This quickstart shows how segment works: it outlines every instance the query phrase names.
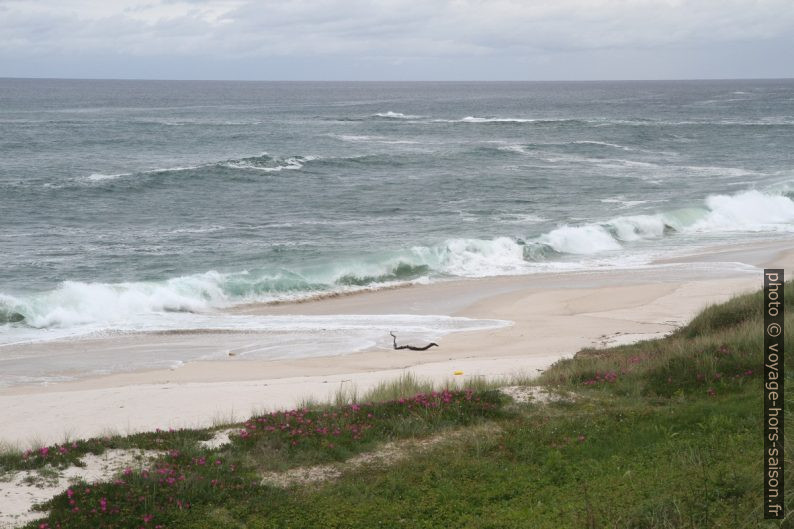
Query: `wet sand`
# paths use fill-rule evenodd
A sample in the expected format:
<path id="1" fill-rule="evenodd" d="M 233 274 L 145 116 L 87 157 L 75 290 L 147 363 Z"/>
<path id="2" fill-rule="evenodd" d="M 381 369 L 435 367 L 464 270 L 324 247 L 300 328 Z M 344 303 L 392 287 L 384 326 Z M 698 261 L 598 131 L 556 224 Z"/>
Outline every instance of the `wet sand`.
<path id="1" fill-rule="evenodd" d="M 241 306 L 233 312 L 250 315 L 397 314 L 444 315 L 508 321 L 512 324 L 501 328 L 448 334 L 439 340 L 439 347 L 422 352 L 390 349 L 391 337 L 372 349 L 344 355 L 274 360 L 249 360 L 236 355 L 217 360 L 190 362 L 179 368 L 120 373 L 46 385 L 16 386 L 0 390 L 0 441 L 21 446 L 101 434 L 111 430 L 123 433 L 150 429 L 209 425 L 213 422 L 247 418 L 253 411 L 293 407 L 303 398 L 326 399 L 341 387 L 355 386 L 359 392 L 406 372 L 440 381 L 460 381 L 472 377 L 530 376 L 584 347 L 612 345 L 662 336 L 686 322 L 708 304 L 724 301 L 735 294 L 758 289 L 762 285 L 761 267 L 781 267 L 791 274 L 794 263 L 794 240 L 719 248 L 634 269 L 544 274 L 442 282 L 289 304 Z M 139 334 L 107 338 L 44 342 L 19 347 L 20 354 L 149 354 L 176 349 L 212 351 L 244 350 L 263 338 L 257 333 L 199 333 Z"/>

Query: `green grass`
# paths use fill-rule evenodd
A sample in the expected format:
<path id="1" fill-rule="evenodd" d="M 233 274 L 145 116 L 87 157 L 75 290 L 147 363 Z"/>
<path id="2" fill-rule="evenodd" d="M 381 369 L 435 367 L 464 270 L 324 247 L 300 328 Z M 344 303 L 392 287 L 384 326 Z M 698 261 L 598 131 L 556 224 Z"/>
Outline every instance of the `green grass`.
<path id="1" fill-rule="evenodd" d="M 585 386 L 601 389 L 613 394 L 653 400 L 655 397 L 668 398 L 675 395 L 700 396 L 711 393 L 743 392 L 748 384 L 755 387 L 762 374 L 763 362 L 763 337 L 762 298 L 759 292 L 754 294 L 739 296 L 723 304 L 711 306 L 700 313 L 691 323 L 664 339 L 647 341 L 603 350 L 586 349 L 577 354 L 575 358 L 559 362 L 543 374 L 538 383 L 552 386 L 567 387 Z M 787 314 L 786 325 L 786 349 L 791 350 L 794 339 L 794 283 L 788 282 L 785 288 Z"/>
<path id="2" fill-rule="evenodd" d="M 760 294 L 751 294 L 705 310 L 688 325 L 666 338 L 603 350 L 583 350 L 572 359 L 558 362 L 535 382 L 550 390 L 577 396 L 573 401 L 521 404 L 508 402 L 488 385 L 436 394 L 427 383 L 409 376 L 360 396 L 353 391 L 340 391 L 332 404 L 307 403 L 305 409 L 259 416 L 235 427 L 242 432 L 231 445 L 215 450 L 201 449 L 196 441 L 209 438 L 213 430 L 188 430 L 79 441 L 63 455 L 53 446 L 46 455 L 7 453 L 0 458 L 0 474 L 11 469 L 69 465 L 82 454 L 117 447 L 153 448 L 168 452 L 144 472 L 134 471 L 103 484 L 77 486 L 41 507 L 50 514 L 28 528 L 168 527 L 173 528 L 555 528 L 738 528 L 793 527 L 792 517 L 781 523 L 762 520 L 762 327 Z M 319 464 L 341 464 L 354 455 L 374 450 L 387 441 L 424 438 L 453 430 L 463 433 L 389 464 L 379 462 L 347 468 L 339 480 L 281 488 L 261 483 L 263 473 Z M 794 285 L 786 284 L 788 351 L 794 338 Z M 787 450 L 788 511 L 794 508 L 791 451 Z"/>
<path id="3" fill-rule="evenodd" d="M 760 404 L 734 396 L 681 406 L 669 405 L 651 409 L 624 401 L 597 400 L 585 406 L 564 406 L 530 412 L 504 423 L 502 432 L 477 441 L 471 439 L 452 450 L 442 449 L 418 456 L 391 469 L 366 469 L 345 477 L 340 483 L 311 490 L 296 490 L 274 503 L 248 502 L 240 519 L 247 527 L 549 527 L 745 527 L 758 518 L 760 473 L 758 453 L 745 449 L 757 440 L 757 421 L 748 419 Z"/>

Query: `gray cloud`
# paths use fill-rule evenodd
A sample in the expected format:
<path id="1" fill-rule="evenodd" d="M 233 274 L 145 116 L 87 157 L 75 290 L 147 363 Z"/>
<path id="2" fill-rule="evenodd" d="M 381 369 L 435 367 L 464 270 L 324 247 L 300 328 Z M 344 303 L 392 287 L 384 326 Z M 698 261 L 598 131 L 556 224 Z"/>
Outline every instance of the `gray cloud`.
<path id="1" fill-rule="evenodd" d="M 176 71 L 189 78 L 252 77 L 250 66 L 257 66 L 257 78 L 317 78 L 307 74 L 335 64 L 334 72 L 348 72 L 344 78 L 571 78 L 566 67 L 579 69 L 582 78 L 599 77 L 592 67 L 600 64 L 602 77 L 615 78 L 650 77 L 688 77 L 690 68 L 699 64 L 707 76 L 792 76 L 792 66 L 778 50 L 794 44 L 794 4 L 789 0 L 489 0 L 262 0 L 120 0 L 108 2 L 81 0 L 44 0 L 37 2 L 0 0 L 0 75 L 61 75 L 67 65 L 79 76 L 120 77 L 172 77 Z M 641 67 L 646 62 L 659 64 L 658 75 Z"/>

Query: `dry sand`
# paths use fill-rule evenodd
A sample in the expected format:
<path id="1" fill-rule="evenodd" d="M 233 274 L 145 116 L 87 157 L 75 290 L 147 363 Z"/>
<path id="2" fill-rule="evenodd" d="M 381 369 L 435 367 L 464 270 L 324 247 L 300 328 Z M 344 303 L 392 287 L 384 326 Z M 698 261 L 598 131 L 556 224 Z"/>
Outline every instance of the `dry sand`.
<path id="1" fill-rule="evenodd" d="M 81 466 L 71 466 L 65 469 L 57 470 L 51 467 L 45 467 L 50 471 L 44 474 L 37 470 L 10 472 L 0 478 L 0 529 L 18 527 L 43 516 L 41 512 L 30 510 L 34 504 L 42 503 L 67 490 L 72 483 L 82 480 L 88 483 L 109 480 L 128 467 L 137 470 L 147 466 L 149 461 L 161 454 L 155 451 L 112 449 L 100 455 L 88 454 L 81 458 Z"/>
<path id="2" fill-rule="evenodd" d="M 378 349 L 341 356 L 267 361 L 246 360 L 235 357 L 217 361 L 191 362 L 178 369 L 116 374 L 45 386 L 17 386 L 0 391 L 0 441 L 20 446 L 97 435 L 113 430 L 122 433 L 159 428 L 199 426 L 248 417 L 252 411 L 295 406 L 302 398 L 326 399 L 343 386 L 355 386 L 359 392 L 406 372 L 437 380 L 532 375 L 585 346 L 602 346 L 662 336 L 684 323 L 706 305 L 723 301 L 735 294 L 761 288 L 761 266 L 785 267 L 790 274 L 794 259 L 794 241 L 777 241 L 714 250 L 637 269 L 548 274 L 445 282 L 285 305 L 249 305 L 235 310 L 244 314 L 440 314 L 512 321 L 512 325 L 500 329 L 450 334 L 440 340 L 440 347 L 421 352 Z M 42 343 L 34 347 L 85 351 L 114 349 L 123 354 L 144 348 L 187 347 L 215 347 L 231 343 L 242 346 L 256 342 L 257 334 L 134 335 L 115 338 Z"/>

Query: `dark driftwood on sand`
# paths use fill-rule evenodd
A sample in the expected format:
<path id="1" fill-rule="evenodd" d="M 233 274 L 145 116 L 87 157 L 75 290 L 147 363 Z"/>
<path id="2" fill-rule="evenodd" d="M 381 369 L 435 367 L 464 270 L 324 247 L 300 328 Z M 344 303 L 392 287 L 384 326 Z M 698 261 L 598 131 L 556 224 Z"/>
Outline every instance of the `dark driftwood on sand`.
<path id="1" fill-rule="evenodd" d="M 393 338 L 394 344 L 394 349 L 399 350 L 406 349 L 416 351 L 424 351 L 434 346 L 438 346 L 438 343 L 432 342 L 427 345 L 423 347 L 419 347 L 408 345 L 398 346 L 396 341 L 396 337 L 392 331 L 390 334 Z"/>

